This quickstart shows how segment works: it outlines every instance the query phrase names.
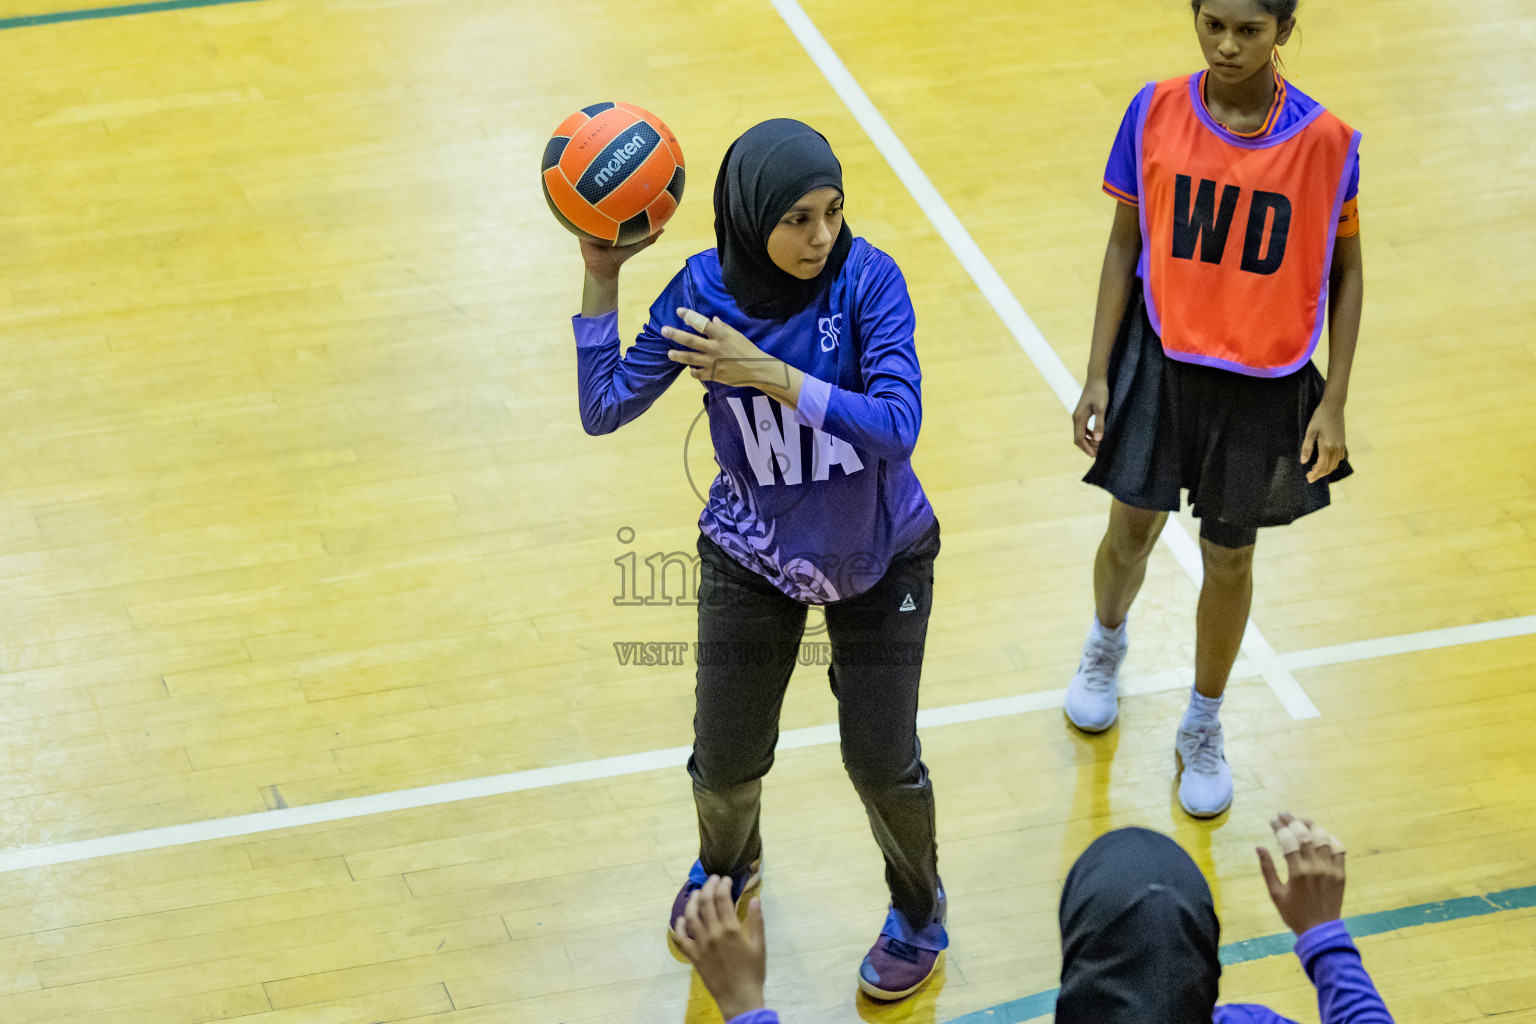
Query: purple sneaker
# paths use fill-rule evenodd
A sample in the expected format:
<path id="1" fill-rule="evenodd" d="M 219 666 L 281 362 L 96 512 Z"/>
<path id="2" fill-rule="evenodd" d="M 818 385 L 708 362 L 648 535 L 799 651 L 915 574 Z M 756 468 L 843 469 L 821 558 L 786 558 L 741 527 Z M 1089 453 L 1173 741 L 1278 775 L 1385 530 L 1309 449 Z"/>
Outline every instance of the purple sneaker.
<path id="1" fill-rule="evenodd" d="M 939 892 L 939 907 L 934 920 L 922 929 L 914 929 L 903 914 L 891 907 L 880 936 L 865 958 L 859 970 L 859 988 L 868 996 L 876 1000 L 891 1001 L 906 998 L 923 986 L 937 971 L 940 952 L 948 946 L 948 939 L 944 924 L 946 913 L 945 896 L 941 885 Z"/>
<path id="2" fill-rule="evenodd" d="M 674 901 L 667 923 L 667 945 L 673 956 L 681 962 L 688 963 L 687 958 L 676 944 L 673 928 L 675 921 L 684 914 L 687 903 L 693 892 L 701 888 L 709 877 L 700 860 L 696 860 L 689 873 L 688 877 Z M 732 895 L 739 915 L 751 892 L 759 886 L 762 880 L 763 862 L 761 857 L 749 864 L 746 870 L 732 875 Z"/>

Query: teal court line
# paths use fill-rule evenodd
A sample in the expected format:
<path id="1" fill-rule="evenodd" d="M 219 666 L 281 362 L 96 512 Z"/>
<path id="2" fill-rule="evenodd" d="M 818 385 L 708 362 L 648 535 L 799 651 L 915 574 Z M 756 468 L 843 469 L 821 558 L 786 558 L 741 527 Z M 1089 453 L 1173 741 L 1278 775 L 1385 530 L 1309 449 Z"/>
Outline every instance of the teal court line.
<path id="1" fill-rule="evenodd" d="M 68 22 L 111 18 L 183 9 L 217 6 L 238 3 L 258 2 L 255 0 L 152 0 L 148 2 L 117 6 L 29 15 L 0 19 L 0 30 L 20 28 Z"/>
<path id="2" fill-rule="evenodd" d="M 1536 907 L 1536 884 L 1483 895 L 1421 904 L 1404 908 L 1352 916 L 1344 919 L 1351 934 L 1356 938 L 1424 925 Z M 1052 989 L 952 1019 L 948 1024 L 1019 1024 L 1053 1013 L 1059 989 Z M 1288 954 L 1294 947 L 1294 935 L 1284 932 L 1228 944 L 1220 948 L 1220 962 L 1226 966 Z"/>

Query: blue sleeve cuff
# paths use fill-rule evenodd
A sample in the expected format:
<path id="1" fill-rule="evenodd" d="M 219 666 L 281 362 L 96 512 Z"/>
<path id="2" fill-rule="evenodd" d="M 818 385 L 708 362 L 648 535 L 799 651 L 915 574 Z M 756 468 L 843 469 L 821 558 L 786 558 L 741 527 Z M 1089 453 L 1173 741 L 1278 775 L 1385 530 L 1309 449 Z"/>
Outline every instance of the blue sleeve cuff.
<path id="1" fill-rule="evenodd" d="M 763 1007 L 737 1016 L 731 1019 L 727 1024 L 779 1024 L 779 1019 L 775 1011 Z"/>
<path id="2" fill-rule="evenodd" d="M 1342 920 L 1334 920 L 1313 927 L 1299 937 L 1296 942 L 1295 952 L 1305 965 L 1310 965 L 1313 960 L 1322 954 L 1333 950 L 1344 949 L 1357 951 L 1347 928 Z"/>
<path id="3" fill-rule="evenodd" d="M 831 395 L 832 387 L 829 383 L 806 374 L 803 380 L 794 416 L 797 422 L 817 430 L 822 430 Z"/>
<path id="4" fill-rule="evenodd" d="M 578 315 L 571 317 L 578 349 L 606 346 L 619 340 L 618 327 L 618 312 L 615 310 L 596 317 L 585 317 Z"/>

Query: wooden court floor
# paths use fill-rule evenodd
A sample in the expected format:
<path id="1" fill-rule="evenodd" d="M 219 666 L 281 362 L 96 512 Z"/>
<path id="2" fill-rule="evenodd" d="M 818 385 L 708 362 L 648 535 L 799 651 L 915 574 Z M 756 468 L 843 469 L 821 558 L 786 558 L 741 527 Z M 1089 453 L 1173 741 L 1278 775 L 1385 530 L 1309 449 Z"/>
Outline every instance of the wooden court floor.
<path id="1" fill-rule="evenodd" d="M 684 256 L 712 245 L 710 185 L 727 143 L 759 119 L 794 115 L 825 132 L 845 164 L 849 223 L 902 264 L 918 311 L 927 413 L 915 463 L 944 527 L 922 705 L 971 710 L 922 732 L 935 783 L 952 944 L 942 980 L 892 1009 L 855 999 L 854 970 L 885 915 L 879 856 L 826 728 L 836 715 L 820 665 L 798 670 L 784 710 L 785 748 L 765 788 L 769 999 L 789 1021 L 953 1021 L 1054 987 L 1059 881 L 1093 836 L 1128 823 L 1171 831 L 1212 878 L 1229 943 L 1279 932 L 1253 860 L 1269 814 L 1286 807 L 1323 819 L 1351 848 L 1349 914 L 1375 914 L 1536 886 L 1536 150 L 1536 11 L 1525 1 L 1308 0 L 1285 59 L 1293 80 L 1361 130 L 1366 309 L 1348 415 L 1355 470 L 1329 510 L 1260 538 L 1253 620 L 1321 714 L 1296 720 L 1250 663 L 1224 713 L 1238 796 L 1228 816 L 1197 824 L 1177 811 L 1170 746 L 1192 650 L 1195 585 L 1161 548 L 1133 618 L 1132 695 L 1115 732 L 1093 741 L 1069 733 L 1052 702 L 1076 663 L 1106 499 L 1086 486 L 1062 404 L 770 0 L 263 0 L 62 21 L 80 0 L 0 0 L 0 258 L 0 582 L 0 1022 L 25 1024 L 712 1022 L 708 994 L 663 948 L 663 915 L 696 852 L 690 790 L 675 753 L 691 739 L 691 668 L 621 664 L 615 644 L 690 642 L 691 608 L 616 605 L 626 565 L 691 548 L 709 452 L 687 442 L 699 392 L 684 378 L 643 418 L 611 437 L 586 437 L 577 418 L 571 328 L 581 281 L 575 246 L 546 212 L 533 172 L 545 136 L 572 109 L 603 98 L 635 101 L 667 119 L 691 162 L 688 195 L 664 238 L 625 270 L 620 324 L 630 333 Z M 1199 56 L 1183 0 L 1087 0 L 1079 4 L 802 0 L 805 11 L 1073 374 L 1082 374 L 1110 204 L 1098 181 L 1124 106 L 1141 82 L 1196 69 Z M 1536 910 L 1528 906 L 1389 929 L 1361 941 L 1368 964 L 1400 1022 L 1536 1021 Z M 1229 968 L 1222 995 L 1316 1021 L 1310 987 L 1293 958 L 1278 955 Z M 499 776 L 503 793 L 475 798 L 474 780 Z"/>

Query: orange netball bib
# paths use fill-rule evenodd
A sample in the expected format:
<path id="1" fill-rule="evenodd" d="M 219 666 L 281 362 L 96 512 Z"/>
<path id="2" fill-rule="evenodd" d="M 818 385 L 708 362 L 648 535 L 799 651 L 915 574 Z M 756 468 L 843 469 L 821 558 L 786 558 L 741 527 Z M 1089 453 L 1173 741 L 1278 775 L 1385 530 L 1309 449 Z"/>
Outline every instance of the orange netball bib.
<path id="1" fill-rule="evenodd" d="M 1297 370 L 1310 358 L 1323 329 L 1335 234 L 1359 134 L 1319 106 L 1308 117 L 1281 132 L 1249 140 L 1232 136 L 1211 119 L 1200 95 L 1198 74 L 1150 84 L 1136 131 L 1142 246 L 1140 269 L 1150 319 L 1169 357 L 1255 376 L 1281 377 Z"/>

